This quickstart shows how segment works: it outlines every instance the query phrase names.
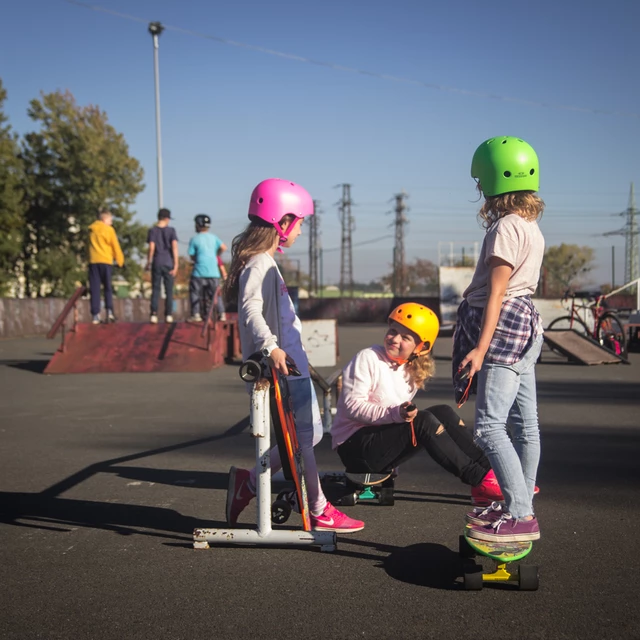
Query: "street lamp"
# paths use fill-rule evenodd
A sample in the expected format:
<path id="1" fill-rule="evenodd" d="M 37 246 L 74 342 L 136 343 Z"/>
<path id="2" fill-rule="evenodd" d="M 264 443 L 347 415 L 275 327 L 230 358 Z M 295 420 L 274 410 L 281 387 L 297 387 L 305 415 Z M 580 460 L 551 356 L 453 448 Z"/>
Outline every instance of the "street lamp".
<path id="1" fill-rule="evenodd" d="M 150 22 L 148 29 L 153 38 L 154 58 L 155 101 L 156 135 L 157 157 L 157 176 L 158 208 L 163 208 L 162 162 L 161 143 L 160 106 L 159 81 L 158 44 L 158 38 L 164 29 L 160 22 Z"/>

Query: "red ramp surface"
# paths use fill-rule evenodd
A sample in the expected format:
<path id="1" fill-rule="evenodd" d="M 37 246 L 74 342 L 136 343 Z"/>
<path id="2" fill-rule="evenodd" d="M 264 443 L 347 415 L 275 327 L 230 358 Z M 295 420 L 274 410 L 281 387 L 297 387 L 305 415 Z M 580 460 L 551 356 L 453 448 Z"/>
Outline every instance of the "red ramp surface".
<path id="1" fill-rule="evenodd" d="M 47 374 L 74 373 L 137 372 L 204 372 L 223 364 L 230 350 L 229 346 L 234 327 L 229 323 L 218 323 L 202 335 L 203 324 L 180 323 L 151 325 L 147 323 L 77 324 L 75 331 L 66 332 L 63 343 L 43 372 Z"/>

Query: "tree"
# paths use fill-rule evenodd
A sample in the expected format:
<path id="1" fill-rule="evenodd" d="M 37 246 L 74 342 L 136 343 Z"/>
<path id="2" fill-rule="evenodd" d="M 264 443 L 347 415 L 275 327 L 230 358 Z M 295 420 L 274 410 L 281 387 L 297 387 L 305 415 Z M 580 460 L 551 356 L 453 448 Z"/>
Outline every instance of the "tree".
<path id="1" fill-rule="evenodd" d="M 26 292 L 28 296 L 57 295 L 68 296 L 78 284 L 85 282 L 88 257 L 88 227 L 96 218 L 97 212 L 105 206 L 114 213 L 114 226 L 125 255 L 124 277 L 132 282 L 140 278 L 141 270 L 138 260 L 143 253 L 147 228 L 133 220 L 133 214 L 129 208 L 143 188 L 143 171 L 138 161 L 130 155 L 125 139 L 108 123 L 106 114 L 95 106 L 79 107 L 71 93 L 53 92 L 31 102 L 27 113 L 40 127 L 39 131 L 27 134 L 24 139 L 22 155 L 25 171 L 26 210 L 25 214 L 26 230 L 22 245 L 22 255 Z"/>
<path id="2" fill-rule="evenodd" d="M 550 247 L 545 251 L 543 262 L 544 291 L 545 295 L 562 295 L 568 289 L 580 287 L 580 277 L 589 272 L 593 267 L 594 251 L 591 247 L 564 244 Z"/>
<path id="3" fill-rule="evenodd" d="M 7 94 L 0 78 L 0 295 L 6 295 L 12 285 L 16 283 L 17 279 L 18 262 L 20 258 L 23 237 L 24 221 L 23 190 L 23 165 L 19 155 L 19 148 L 16 135 L 12 132 L 2 109 Z"/>
<path id="4" fill-rule="evenodd" d="M 405 285 L 405 292 L 396 292 L 397 295 L 406 295 L 410 293 L 424 293 L 431 292 L 439 286 L 438 267 L 432 262 L 428 260 L 419 258 L 410 263 L 405 265 L 405 275 L 404 279 Z M 381 282 L 388 287 L 392 288 L 394 283 L 394 274 L 392 272 L 381 278 Z"/>

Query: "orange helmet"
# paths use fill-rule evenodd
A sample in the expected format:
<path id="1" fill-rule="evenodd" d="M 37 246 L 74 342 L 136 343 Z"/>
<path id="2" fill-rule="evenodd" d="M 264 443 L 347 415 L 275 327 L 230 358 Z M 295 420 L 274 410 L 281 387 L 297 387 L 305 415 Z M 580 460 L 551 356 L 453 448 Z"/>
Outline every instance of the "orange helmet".
<path id="1" fill-rule="evenodd" d="M 418 303 L 412 302 L 408 302 L 400 305 L 391 312 L 388 318 L 389 321 L 395 321 L 418 335 L 423 344 L 417 346 L 417 348 L 423 345 L 426 352 L 431 349 L 439 332 L 439 321 L 434 311 Z"/>

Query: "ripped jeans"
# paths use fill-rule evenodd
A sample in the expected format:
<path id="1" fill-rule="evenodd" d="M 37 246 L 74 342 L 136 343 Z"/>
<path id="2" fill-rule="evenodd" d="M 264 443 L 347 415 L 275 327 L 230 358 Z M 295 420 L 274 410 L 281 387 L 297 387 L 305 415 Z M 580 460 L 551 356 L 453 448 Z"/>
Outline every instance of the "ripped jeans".
<path id="1" fill-rule="evenodd" d="M 388 473 L 415 455 L 424 448 L 432 459 L 467 485 L 476 486 L 480 484 L 490 469 L 489 463 L 483 453 L 474 443 L 471 429 L 466 427 L 454 409 L 447 405 L 435 405 L 419 412 L 414 420 L 415 445 L 412 436 L 411 426 L 408 422 L 362 427 L 336 449 L 347 471 L 355 473 Z"/>
<path id="2" fill-rule="evenodd" d="M 540 455 L 540 438 L 537 408 L 535 369 L 544 338 L 540 335 L 533 339 L 532 345 L 520 361 L 511 365 L 499 365 L 485 362 L 477 376 L 478 383 L 475 416 L 474 440 L 488 458 L 504 495 L 507 509 L 515 519 L 534 514 L 532 501 Z"/>
<path id="3" fill-rule="evenodd" d="M 311 378 L 289 378 L 287 380 L 295 417 L 297 438 L 303 457 L 305 470 L 304 474 L 310 511 L 316 515 L 323 512 L 327 502 L 321 487 L 313 448 L 322 440 L 323 431 L 318 402 Z M 280 455 L 278 447 L 273 447 L 270 451 L 270 464 L 272 473 L 279 471 L 282 467 Z M 250 480 L 251 486 L 256 487 L 257 466 L 250 470 Z"/>

